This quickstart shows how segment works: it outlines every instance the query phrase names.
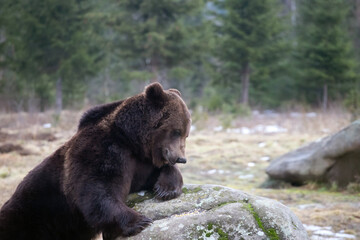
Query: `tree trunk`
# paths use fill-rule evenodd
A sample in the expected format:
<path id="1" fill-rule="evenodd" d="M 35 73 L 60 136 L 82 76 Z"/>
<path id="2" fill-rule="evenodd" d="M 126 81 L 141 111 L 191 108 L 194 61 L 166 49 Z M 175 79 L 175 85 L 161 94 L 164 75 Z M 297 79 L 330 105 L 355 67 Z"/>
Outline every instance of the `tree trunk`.
<path id="1" fill-rule="evenodd" d="M 59 76 L 56 82 L 56 114 L 60 115 L 62 110 L 62 102 L 63 104 L 62 99 L 63 101 L 62 94 L 62 78 L 60 77 Z"/>
<path id="2" fill-rule="evenodd" d="M 243 69 L 241 73 L 241 88 L 242 86 L 241 93 L 241 102 L 242 104 L 247 106 L 248 104 L 249 94 L 249 90 L 250 72 L 250 67 L 248 62 L 244 64 Z"/>
<path id="3" fill-rule="evenodd" d="M 159 82 L 160 77 L 159 74 L 157 67 L 158 66 L 154 66 L 153 64 L 152 68 L 152 72 L 154 75 L 155 76 L 151 79 L 151 83 L 158 82 Z"/>
<path id="4" fill-rule="evenodd" d="M 326 83 L 323 86 L 323 104 L 322 108 L 324 112 L 327 111 L 328 101 L 328 87 Z"/>
<path id="5" fill-rule="evenodd" d="M 39 105 L 40 109 L 40 112 L 44 112 L 45 110 L 46 99 L 44 97 L 40 96 L 39 103 L 40 107 Z"/>
<path id="6" fill-rule="evenodd" d="M 291 18 L 291 22 L 292 26 L 295 26 L 296 24 L 296 4 L 295 0 L 284 0 L 282 1 L 285 6 L 285 10 L 284 12 L 285 14 L 289 14 L 290 13 Z"/>
<path id="7" fill-rule="evenodd" d="M 296 19 L 297 9 L 296 2 L 295 0 L 291 0 L 290 2 L 291 6 L 290 4 L 291 8 L 291 20 L 293 28 L 295 25 L 296 27 Z"/>

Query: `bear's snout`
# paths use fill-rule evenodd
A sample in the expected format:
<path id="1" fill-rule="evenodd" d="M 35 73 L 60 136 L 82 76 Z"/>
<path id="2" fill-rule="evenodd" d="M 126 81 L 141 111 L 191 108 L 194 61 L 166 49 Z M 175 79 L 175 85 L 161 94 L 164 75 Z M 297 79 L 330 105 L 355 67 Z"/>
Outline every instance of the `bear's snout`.
<path id="1" fill-rule="evenodd" d="M 164 148 L 163 151 L 163 155 L 165 162 L 165 164 L 169 164 L 173 165 L 177 163 L 180 163 L 185 164 L 187 162 L 186 158 L 182 157 L 183 154 L 179 154 L 179 155 L 167 148 Z"/>
<path id="2" fill-rule="evenodd" d="M 186 158 L 178 158 L 176 161 L 176 163 L 180 163 L 185 164 L 187 162 Z"/>

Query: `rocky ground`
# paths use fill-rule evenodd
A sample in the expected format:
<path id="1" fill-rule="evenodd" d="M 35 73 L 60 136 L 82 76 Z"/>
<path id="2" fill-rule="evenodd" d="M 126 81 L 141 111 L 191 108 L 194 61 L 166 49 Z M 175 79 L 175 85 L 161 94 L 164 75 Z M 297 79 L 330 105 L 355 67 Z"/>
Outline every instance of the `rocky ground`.
<path id="1" fill-rule="evenodd" d="M 285 114 L 279 114 L 269 111 L 264 112 L 253 112 L 252 116 L 247 118 L 217 117 L 210 116 L 205 113 L 193 113 L 194 124 L 187 145 L 188 164 L 180 166 L 186 183 L 223 185 L 261 196 L 275 199 L 290 207 L 295 214 L 300 218 L 312 239 L 360 239 L 360 191 L 356 185 L 348 189 L 340 189 L 336 186 L 327 186 L 312 182 L 300 187 L 291 186 L 284 184 L 278 189 L 265 189 L 259 187 L 267 178 L 265 170 L 271 160 L 308 142 L 316 140 L 340 129 L 350 123 L 349 117 L 346 113 L 339 111 L 324 114 L 312 112 L 293 112 Z M 26 173 L 65 142 L 75 133 L 77 122 L 80 117 L 79 113 L 64 112 L 60 119 L 51 113 L 41 114 L 0 114 L 0 206 L 8 199 Z"/>

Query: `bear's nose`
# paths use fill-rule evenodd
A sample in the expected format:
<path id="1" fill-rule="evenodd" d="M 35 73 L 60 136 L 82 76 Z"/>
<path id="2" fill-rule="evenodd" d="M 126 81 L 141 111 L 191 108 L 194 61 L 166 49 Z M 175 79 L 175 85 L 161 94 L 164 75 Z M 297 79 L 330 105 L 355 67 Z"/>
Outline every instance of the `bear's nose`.
<path id="1" fill-rule="evenodd" d="M 184 164 L 188 161 L 184 158 L 178 158 L 176 161 L 176 163 L 180 163 Z"/>

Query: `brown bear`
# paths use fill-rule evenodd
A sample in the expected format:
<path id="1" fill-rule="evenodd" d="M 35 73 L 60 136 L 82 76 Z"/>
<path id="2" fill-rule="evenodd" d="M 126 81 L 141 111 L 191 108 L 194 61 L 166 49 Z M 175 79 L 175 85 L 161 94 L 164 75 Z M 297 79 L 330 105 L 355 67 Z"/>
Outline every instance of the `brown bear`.
<path id="1" fill-rule="evenodd" d="M 164 200 L 175 198 L 181 194 L 183 182 L 181 174 L 175 163 L 185 163 L 185 141 L 189 133 L 191 121 L 189 112 L 183 100 L 179 91 L 174 89 L 164 90 L 159 83 L 153 83 L 147 87 L 143 93 L 118 102 L 97 106 L 87 111 L 81 118 L 77 132 L 71 139 L 31 171 L 18 186 L 14 194 L 2 207 L 0 213 L 0 240 L 20 240 L 25 239 L 48 240 L 91 239 L 101 232 L 105 240 L 114 239 L 119 236 L 129 236 L 137 234 L 150 224 L 153 220 L 141 215 L 124 204 L 129 193 L 145 190 L 153 190 L 157 198 Z"/>

